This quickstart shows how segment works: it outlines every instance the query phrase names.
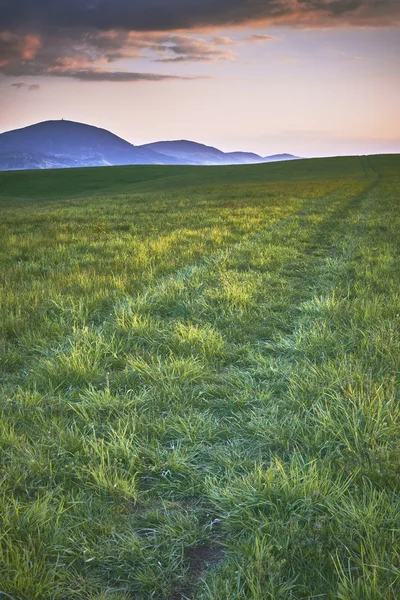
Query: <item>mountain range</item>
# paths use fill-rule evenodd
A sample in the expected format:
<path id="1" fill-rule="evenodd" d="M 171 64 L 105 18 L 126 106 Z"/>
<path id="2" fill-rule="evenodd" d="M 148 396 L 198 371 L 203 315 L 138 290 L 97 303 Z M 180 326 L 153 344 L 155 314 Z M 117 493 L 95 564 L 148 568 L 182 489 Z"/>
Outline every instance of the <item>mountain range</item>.
<path id="1" fill-rule="evenodd" d="M 136 146 L 104 129 L 80 123 L 64 120 L 57 121 L 48 121 L 0 134 L 0 170 L 38 169 L 118 165 L 146 165 L 150 164 L 181 165 L 217 165 L 250 164 L 296 159 L 297 157 L 290 154 L 280 154 L 264 157 L 253 153 L 239 152 L 225 153 L 216 148 L 187 140 L 163 141 Z"/>

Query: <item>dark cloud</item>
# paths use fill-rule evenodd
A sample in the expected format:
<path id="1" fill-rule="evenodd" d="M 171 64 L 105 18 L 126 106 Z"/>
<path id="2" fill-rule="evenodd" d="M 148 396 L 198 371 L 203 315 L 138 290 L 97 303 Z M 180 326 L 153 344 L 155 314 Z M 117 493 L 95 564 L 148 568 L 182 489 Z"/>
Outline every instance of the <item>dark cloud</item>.
<path id="1" fill-rule="evenodd" d="M 124 71 L 118 70 L 111 70 L 97 67 L 89 64 L 89 68 L 84 68 L 87 63 L 84 59 L 64 57 L 50 67 L 35 60 L 28 64 L 16 61 L 0 70 L 3 74 L 13 76 L 36 76 L 47 77 L 51 76 L 56 77 L 72 78 L 80 81 L 95 82 L 103 81 L 114 82 L 156 82 L 176 80 L 184 80 L 197 79 L 199 78 L 153 73 Z M 21 82 L 11 84 L 11 86 L 19 89 L 25 88 L 31 91 L 39 90 L 40 85 L 34 84 L 29 85 Z"/>
<path id="2" fill-rule="evenodd" d="M 38 35 L 31 34 L 21 35 L 8 31 L 0 31 L 0 68 L 17 57 L 22 61 L 28 61 L 35 57 L 41 45 L 41 41 Z"/>
<path id="3" fill-rule="evenodd" d="M 235 42 L 228 37 L 218 36 L 205 36 L 205 31 L 225 26 L 245 26 L 249 24 L 319 27 L 332 27 L 344 25 L 379 26 L 400 24 L 400 0 L 4 0 L 0 0 L 0 73 L 14 77 L 43 76 L 73 77 L 80 80 L 137 81 L 163 81 L 174 76 L 145 73 L 132 73 L 109 68 L 109 65 L 123 59 L 134 59 L 144 57 L 157 63 L 176 63 L 202 61 L 234 60 L 235 56 L 233 49 Z M 255 34 L 247 37 L 246 42 L 263 42 L 274 38 L 265 34 Z"/>
<path id="4" fill-rule="evenodd" d="M 38 84 L 27 84 L 23 82 L 15 82 L 17 83 L 12 83 L 11 86 L 12 87 L 19 89 L 26 89 L 29 91 L 37 91 L 40 89 L 40 85 Z"/>
<path id="5" fill-rule="evenodd" d="M 183 80 L 191 78 L 165 74 L 132 72 L 115 68 L 112 64 L 121 59 L 140 57 L 144 51 L 150 52 L 156 61 L 159 57 L 166 58 L 171 55 L 177 57 L 186 52 L 194 59 L 204 53 L 212 57 L 225 55 L 225 51 L 218 50 L 220 44 L 215 43 L 209 48 L 203 39 L 194 40 L 188 36 L 157 34 L 135 34 L 127 32 L 84 32 L 77 30 L 72 30 L 63 34 L 50 34 L 41 38 L 32 35 L 4 34 L 0 33 L 0 49 L 2 41 L 5 51 L 0 56 L 0 73 L 13 77 L 42 76 L 64 77 L 84 81 L 97 81 L 126 82 Z M 28 87 L 22 82 L 17 82 L 11 86 L 18 88 Z M 38 88 L 31 86 L 31 91 Z"/>
<path id="6" fill-rule="evenodd" d="M 0 73 L 14 77 L 33 76 L 42 76 L 73 77 L 83 80 L 99 80 L 100 74 L 102 80 L 116 81 L 161 80 L 171 79 L 173 76 L 144 74 L 140 78 L 136 72 L 129 79 L 128 74 L 120 75 L 121 71 L 109 68 L 111 64 L 123 59 L 136 59 L 144 56 L 155 62 L 178 62 L 228 60 L 234 59 L 235 55 L 229 47 L 234 41 L 226 37 L 215 37 L 210 40 L 189 35 L 111 31 L 110 32 L 70 30 L 40 37 L 22 34 L 0 34 L 0 44 L 4 36 L 3 45 L 6 51 L 0 55 Z M 104 75 L 109 69 L 111 73 L 109 78 Z M 93 71 L 93 78 L 88 74 Z"/>
<path id="7" fill-rule="evenodd" d="M 176 80 L 189 80 L 193 78 L 187 77 L 165 75 L 149 73 L 139 73 L 119 71 L 93 70 L 66 70 L 61 74 L 65 77 L 76 79 L 80 81 L 87 81 L 98 82 L 102 81 L 115 82 L 154 82 Z"/>
<path id="8" fill-rule="evenodd" d="M 285 23 L 296 25 L 303 23 L 318 26 L 319 22 L 328 23 L 376 24 L 389 25 L 399 23 L 400 9 L 399 0 L 167 0 L 0 0 L 0 8 L 2 28 L 11 30 L 22 29 L 39 32 L 68 28 L 98 29 L 106 31 L 111 29 L 137 31 L 175 31 L 179 29 L 196 29 L 203 27 L 230 25 L 241 25 L 254 21 L 265 21 L 278 24 Z"/>

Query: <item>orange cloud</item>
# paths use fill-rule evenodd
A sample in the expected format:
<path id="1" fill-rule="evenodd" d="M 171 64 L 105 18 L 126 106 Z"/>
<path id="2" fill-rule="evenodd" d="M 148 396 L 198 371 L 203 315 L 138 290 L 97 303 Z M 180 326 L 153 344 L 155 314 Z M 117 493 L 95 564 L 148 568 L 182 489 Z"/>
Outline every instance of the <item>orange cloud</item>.
<path id="1" fill-rule="evenodd" d="M 41 46 L 41 40 L 39 36 L 33 35 L 26 35 L 22 40 L 20 47 L 20 58 L 24 60 L 32 60 L 36 57 L 37 53 Z"/>
<path id="2" fill-rule="evenodd" d="M 34 60 L 41 47 L 41 38 L 37 35 L 21 35 L 8 31 L 2 31 L 0 34 L 0 68 L 7 65 L 14 61 L 29 61 Z"/>

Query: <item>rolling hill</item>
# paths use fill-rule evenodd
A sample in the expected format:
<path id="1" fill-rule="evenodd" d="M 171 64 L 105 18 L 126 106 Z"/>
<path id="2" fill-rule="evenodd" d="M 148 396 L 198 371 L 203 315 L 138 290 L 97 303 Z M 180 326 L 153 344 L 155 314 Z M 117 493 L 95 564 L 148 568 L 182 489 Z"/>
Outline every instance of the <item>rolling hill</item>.
<path id="1" fill-rule="evenodd" d="M 140 146 L 135 146 L 106 130 L 88 125 L 64 120 L 59 121 L 48 121 L 0 134 L 0 170 L 41 169 L 75 167 L 131 165 L 158 165 L 218 165 L 259 163 L 271 160 L 284 160 L 296 158 L 290 155 L 280 155 L 264 158 L 255 154 L 238 152 L 225 153 L 215 148 L 189 141 L 158 142 Z"/>

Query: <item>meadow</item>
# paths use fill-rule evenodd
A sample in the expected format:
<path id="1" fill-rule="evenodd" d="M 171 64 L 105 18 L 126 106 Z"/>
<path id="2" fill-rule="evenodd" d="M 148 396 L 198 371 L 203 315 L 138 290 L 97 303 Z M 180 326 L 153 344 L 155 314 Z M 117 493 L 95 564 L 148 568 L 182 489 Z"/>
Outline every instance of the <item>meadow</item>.
<path id="1" fill-rule="evenodd" d="M 400 156 L 371 156 L 230 167 L 124 167 L 0 173 L 0 599 L 27 600 L 381 600 L 400 598 L 400 404 L 398 395 L 400 302 Z"/>

